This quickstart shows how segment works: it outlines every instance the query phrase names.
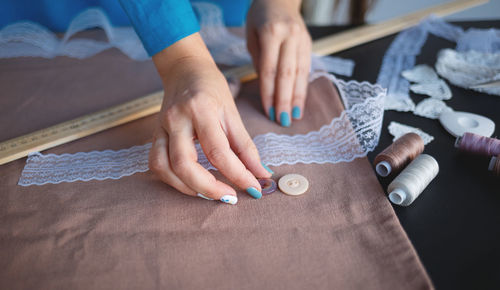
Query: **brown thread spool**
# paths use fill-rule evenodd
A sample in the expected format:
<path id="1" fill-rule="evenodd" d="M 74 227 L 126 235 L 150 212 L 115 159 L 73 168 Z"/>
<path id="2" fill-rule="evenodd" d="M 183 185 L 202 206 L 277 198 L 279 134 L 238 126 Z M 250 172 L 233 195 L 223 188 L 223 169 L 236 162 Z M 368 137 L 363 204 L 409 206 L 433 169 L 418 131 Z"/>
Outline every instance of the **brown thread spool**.
<path id="1" fill-rule="evenodd" d="M 424 151 L 424 141 L 418 134 L 412 133 L 407 133 L 396 140 L 395 142 L 385 149 L 375 157 L 374 163 L 376 171 L 379 175 L 385 177 L 394 172 L 399 172 L 408 164 L 420 154 Z"/>
<path id="2" fill-rule="evenodd" d="M 499 155 L 491 158 L 488 169 L 494 173 L 495 175 L 500 176 L 500 155 Z"/>

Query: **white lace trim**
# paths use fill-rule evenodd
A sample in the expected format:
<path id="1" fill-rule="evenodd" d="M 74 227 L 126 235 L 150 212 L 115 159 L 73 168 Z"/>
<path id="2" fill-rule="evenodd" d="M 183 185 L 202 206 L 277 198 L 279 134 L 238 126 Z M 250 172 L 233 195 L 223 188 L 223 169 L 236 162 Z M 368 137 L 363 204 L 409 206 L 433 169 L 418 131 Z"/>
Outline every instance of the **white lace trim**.
<path id="1" fill-rule="evenodd" d="M 438 119 L 440 115 L 444 112 L 449 112 L 453 111 L 453 109 L 449 107 L 442 101 L 438 99 L 431 98 L 427 98 L 420 102 L 416 107 L 413 113 L 416 115 L 432 119 Z"/>
<path id="2" fill-rule="evenodd" d="M 56 35 L 41 25 L 26 21 L 15 23 L 7 26 L 0 30 L 0 58 L 7 58 L 28 56 L 50 58 L 58 56 L 67 56 L 82 59 L 90 57 L 110 48 L 117 48 L 134 60 L 145 60 L 149 58 L 139 38 L 132 27 L 113 27 L 103 10 L 96 8 L 92 8 L 84 11 L 74 18 L 63 38 L 59 39 Z M 220 64 L 231 65 L 242 65 L 251 63 L 251 58 L 246 47 L 246 40 L 228 31 L 223 22 L 222 12 L 218 6 L 210 3 L 197 2 L 191 4 L 200 17 L 200 33 L 216 62 Z M 354 65 L 353 61 L 340 58 L 327 56 L 323 57 L 312 55 L 311 71 L 321 70 L 351 77 Z M 107 42 L 75 37 L 77 33 L 92 28 L 101 28 L 107 36 Z"/>
<path id="3" fill-rule="evenodd" d="M 196 2 L 191 4 L 199 16 L 199 21 L 201 29 L 200 33 L 203 39 L 210 51 L 214 59 L 217 63 L 229 65 L 243 65 L 251 62 L 250 54 L 248 53 L 245 39 L 235 35 L 229 32 L 224 25 L 222 11 L 218 6 L 211 3 Z"/>
<path id="4" fill-rule="evenodd" d="M 427 95 L 433 98 L 440 100 L 447 100 L 451 99 L 452 95 L 451 91 L 448 85 L 441 79 L 438 76 L 434 69 L 427 65 L 418 65 L 409 70 L 402 71 L 402 76 L 409 81 L 417 83 L 410 86 L 410 90 L 415 93 Z"/>
<path id="5" fill-rule="evenodd" d="M 414 84 L 410 86 L 410 90 L 415 93 L 427 95 L 433 98 L 440 100 L 447 100 L 451 99 L 452 95 L 451 91 L 448 85 L 443 80 L 439 79 L 434 81 L 423 83 Z"/>
<path id="6" fill-rule="evenodd" d="M 340 58 L 341 57 L 327 56 L 319 56 L 312 53 L 311 60 L 311 71 L 314 72 L 319 71 L 323 71 L 345 76 L 352 76 L 353 71 L 355 66 L 355 62 L 353 60 Z"/>
<path id="7" fill-rule="evenodd" d="M 414 111 L 415 105 L 409 96 L 409 82 L 401 76 L 401 72 L 412 68 L 415 64 L 415 60 L 426 40 L 429 33 L 457 43 L 457 50 L 463 51 L 472 49 L 483 52 L 500 52 L 500 31 L 493 29 L 488 30 L 474 29 L 470 29 L 464 33 L 462 28 L 449 24 L 437 17 L 430 17 L 416 26 L 403 31 L 397 35 L 384 56 L 377 83 L 388 89 L 385 108 L 389 110 L 406 111 Z"/>
<path id="8" fill-rule="evenodd" d="M 90 57 L 109 48 L 116 47 L 131 58 L 135 60 L 143 60 L 148 59 L 147 54 L 142 45 L 139 39 L 131 27 L 112 27 L 106 15 L 101 9 L 92 8 L 84 11 L 73 19 L 67 31 L 61 40 L 53 33 L 46 28 L 36 23 L 25 21 L 12 24 L 5 27 L 0 31 L 0 57 L 4 58 L 28 56 L 50 58 L 58 56 L 67 56 L 81 59 Z M 70 39 L 76 34 L 90 28 L 98 28 L 103 29 L 107 37 L 108 41 L 99 41 L 91 39 L 77 38 Z"/>
<path id="9" fill-rule="evenodd" d="M 382 87 L 364 82 L 360 83 L 353 81 L 345 82 L 325 73 L 316 73 L 311 75 L 311 81 L 320 77 L 328 77 L 337 87 L 346 109 L 340 116 L 318 130 L 305 134 L 291 135 L 280 135 L 273 133 L 258 135 L 254 139 L 262 160 L 266 164 L 276 166 L 286 164 L 307 163 L 315 163 L 319 164 L 328 163 L 349 162 L 356 158 L 364 156 L 375 148 L 378 143 L 381 129 L 384 110 L 384 99 L 386 92 Z M 52 183 L 112 179 L 116 179 L 139 172 L 144 172 L 148 170 L 148 154 L 151 144 L 146 144 L 116 151 L 108 150 L 103 151 L 81 152 L 74 154 L 64 154 L 60 155 L 35 153 L 29 156 L 18 184 L 24 186 Z M 215 169 L 203 153 L 201 147 L 197 143 L 198 161 L 204 168 Z"/>
<path id="10" fill-rule="evenodd" d="M 415 64 L 415 59 L 427 38 L 427 32 L 422 25 L 419 25 L 408 29 L 398 34 L 385 54 L 382 63 L 378 76 L 377 83 L 388 89 L 388 93 L 386 98 L 385 109 L 389 110 L 406 111 L 412 111 L 416 105 L 410 98 L 408 94 L 409 86 L 409 82 L 400 76 L 401 72 L 412 68 Z"/>
<path id="11" fill-rule="evenodd" d="M 496 53 L 473 51 L 461 52 L 450 49 L 445 49 L 439 52 L 436 64 L 436 69 L 439 74 L 440 75 L 448 80 L 453 84 L 460 87 L 467 88 L 486 93 L 496 95 L 500 95 L 500 87 L 480 88 L 474 88 L 473 86 L 492 81 L 500 80 L 500 50 Z"/>
<path id="12" fill-rule="evenodd" d="M 73 154 L 42 154 L 38 152 L 29 155 L 18 184 L 23 186 L 34 185 L 32 184 L 40 185 L 50 183 L 56 184 L 63 182 L 86 181 L 94 180 L 117 179 L 140 172 L 145 172 L 149 170 L 148 163 L 148 153 L 151 147 L 151 143 L 142 145 L 116 151 L 111 150 L 84 152 L 80 152 Z"/>
<path id="13" fill-rule="evenodd" d="M 432 67 L 429 66 L 424 64 L 419 64 L 421 65 L 417 65 L 412 68 L 408 70 L 404 70 L 401 74 L 404 78 L 411 82 L 418 83 L 426 83 L 430 82 L 437 81 L 439 78 L 437 74 Z"/>
<path id="14" fill-rule="evenodd" d="M 466 31 L 457 41 L 456 50 L 460 52 L 473 51 L 481 52 L 486 53 L 496 53 L 500 52 L 500 29 L 481 29 L 471 28 Z"/>
<path id="15" fill-rule="evenodd" d="M 394 136 L 393 141 L 393 142 L 400 137 L 410 132 L 418 134 L 423 140 L 425 145 L 426 145 L 431 142 L 434 138 L 434 137 L 426 133 L 420 129 L 392 121 L 389 125 L 388 128 L 389 133 Z"/>

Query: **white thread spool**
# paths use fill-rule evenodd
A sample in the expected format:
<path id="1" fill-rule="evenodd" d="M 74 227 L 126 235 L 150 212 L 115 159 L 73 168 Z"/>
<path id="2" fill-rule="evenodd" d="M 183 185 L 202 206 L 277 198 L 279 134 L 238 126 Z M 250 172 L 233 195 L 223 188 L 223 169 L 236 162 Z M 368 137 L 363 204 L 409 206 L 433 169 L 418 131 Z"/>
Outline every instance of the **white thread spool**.
<path id="1" fill-rule="evenodd" d="M 436 160 L 431 156 L 427 154 L 421 154 L 408 165 L 388 186 L 389 198 L 392 203 L 403 206 L 408 206 L 418 197 L 439 172 L 439 166 Z"/>

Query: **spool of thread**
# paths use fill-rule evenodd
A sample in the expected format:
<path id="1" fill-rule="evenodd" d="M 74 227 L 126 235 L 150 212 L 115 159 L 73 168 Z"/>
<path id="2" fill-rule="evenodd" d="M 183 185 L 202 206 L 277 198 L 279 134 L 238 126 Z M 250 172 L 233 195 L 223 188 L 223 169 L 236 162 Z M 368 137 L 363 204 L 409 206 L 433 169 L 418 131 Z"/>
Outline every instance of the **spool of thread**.
<path id="1" fill-rule="evenodd" d="M 421 154 L 406 167 L 388 186 L 389 198 L 392 203 L 403 206 L 408 206 L 418 197 L 439 172 L 439 166 L 436 160 L 432 156 L 425 154 Z"/>
<path id="2" fill-rule="evenodd" d="M 491 158 L 488 169 L 494 173 L 495 175 L 500 176 L 500 155 L 499 155 Z"/>
<path id="3" fill-rule="evenodd" d="M 487 137 L 468 132 L 466 132 L 462 136 L 458 137 L 455 143 L 455 147 L 462 151 L 468 152 L 481 155 L 492 156 L 496 156 L 500 154 L 500 141 L 499 139 Z"/>
<path id="4" fill-rule="evenodd" d="M 392 173 L 397 173 L 403 169 L 408 164 L 420 154 L 424 151 L 424 141 L 418 134 L 412 133 L 407 133 L 399 138 L 375 157 L 374 163 L 376 171 L 380 176 L 385 177 Z"/>

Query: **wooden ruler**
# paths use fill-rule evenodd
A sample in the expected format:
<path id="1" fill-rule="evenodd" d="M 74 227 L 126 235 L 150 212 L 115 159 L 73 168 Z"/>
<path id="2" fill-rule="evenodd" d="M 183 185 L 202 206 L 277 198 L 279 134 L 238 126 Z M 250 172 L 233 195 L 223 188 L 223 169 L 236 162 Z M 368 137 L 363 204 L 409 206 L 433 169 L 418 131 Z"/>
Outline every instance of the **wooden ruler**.
<path id="1" fill-rule="evenodd" d="M 109 108 L 68 121 L 19 137 L 0 143 L 0 165 L 26 156 L 32 152 L 40 151 L 60 145 L 125 123 L 153 114 L 159 111 L 162 103 L 163 95 L 163 90 L 110 108 Z"/>
<path id="2" fill-rule="evenodd" d="M 128 102 L 46 128 L 35 132 L 0 143 L 0 165 L 26 156 L 31 152 L 41 151 L 129 122 L 159 112 L 163 96 L 163 90 Z M 313 42 L 312 51 L 319 55 L 326 55 L 338 52 L 397 32 L 414 25 L 429 15 L 445 16 L 468 8 L 488 2 L 488 0 L 459 0 L 435 6 L 387 21 L 376 24 L 366 25 L 322 38 Z M 229 78 L 237 78 L 244 82 L 255 79 L 257 76 L 252 65 L 248 65 L 227 70 L 223 74 Z"/>

